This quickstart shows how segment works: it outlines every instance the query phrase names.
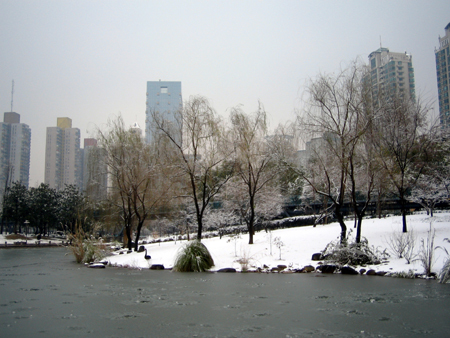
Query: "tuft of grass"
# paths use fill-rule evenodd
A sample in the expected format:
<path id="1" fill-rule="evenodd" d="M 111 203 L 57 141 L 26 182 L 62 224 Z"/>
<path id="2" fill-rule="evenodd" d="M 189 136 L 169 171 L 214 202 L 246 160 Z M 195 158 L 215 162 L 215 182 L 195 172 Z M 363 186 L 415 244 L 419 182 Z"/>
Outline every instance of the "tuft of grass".
<path id="1" fill-rule="evenodd" d="M 71 243 L 69 247 L 73 254 L 75 258 L 77 263 L 91 263 L 103 259 L 107 254 L 107 249 L 103 242 L 102 238 L 96 239 L 92 236 L 87 236 L 81 228 L 82 227 L 78 227 L 76 233 L 69 236 L 70 242 Z"/>
<path id="2" fill-rule="evenodd" d="M 252 261 L 252 257 L 250 257 L 250 255 L 248 251 L 244 250 L 241 249 L 241 257 L 237 260 L 235 261 L 238 262 L 240 264 L 241 268 L 241 272 L 246 272 L 249 270 L 249 266 L 251 259 Z"/>
<path id="3" fill-rule="evenodd" d="M 440 273 L 440 277 L 439 282 L 442 283 L 448 283 L 446 282 L 450 281 L 450 256 L 449 256 L 444 264 L 444 265 Z"/>
<path id="4" fill-rule="evenodd" d="M 426 240 L 421 239 L 421 248 L 419 254 L 419 260 L 421 264 L 424 269 L 424 273 L 428 276 L 430 276 L 432 271 L 432 267 L 434 263 L 435 259 L 434 253 L 436 248 L 434 244 L 435 235 L 435 231 L 432 227 L 432 225 L 430 222 L 430 229 L 427 236 Z"/>
<path id="5" fill-rule="evenodd" d="M 408 271 L 396 272 L 389 275 L 391 277 L 399 278 L 414 279 L 416 278 L 416 276 L 415 272 L 411 269 Z"/>
<path id="6" fill-rule="evenodd" d="M 204 244 L 197 240 L 193 240 L 184 245 L 179 251 L 176 258 L 173 269 L 174 271 L 183 272 L 203 272 L 209 270 L 214 264 L 213 258 Z"/>

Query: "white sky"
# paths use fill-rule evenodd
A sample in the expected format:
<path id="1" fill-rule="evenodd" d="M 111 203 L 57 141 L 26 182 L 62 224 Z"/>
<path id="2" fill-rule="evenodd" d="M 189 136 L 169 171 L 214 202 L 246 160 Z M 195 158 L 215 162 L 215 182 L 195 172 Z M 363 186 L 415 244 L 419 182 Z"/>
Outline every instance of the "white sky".
<path id="1" fill-rule="evenodd" d="M 129 126 L 136 121 L 144 128 L 146 82 L 155 80 L 182 81 L 183 99 L 199 94 L 207 97 L 219 114 L 226 116 L 228 109 L 239 104 L 248 112 L 254 111 L 260 99 L 270 116 L 272 126 L 294 119 L 294 110 L 301 108 L 301 97 L 305 81 L 321 72 L 334 72 L 342 65 L 360 56 L 366 62 L 368 54 L 382 45 L 394 52 L 412 53 L 416 79 L 416 93 L 429 100 L 437 100 L 434 48 L 438 46 L 438 35 L 444 35 L 444 28 L 450 21 L 450 0 L 362 1 L 162 1 L 94 1 L 0 0 L 0 114 L 11 110 L 11 81 L 15 81 L 13 110 L 21 115 L 21 121 L 32 128 L 32 144 L 30 186 L 35 186 L 44 180 L 44 164 L 46 127 L 55 126 L 57 117 L 71 117 L 74 127 L 80 128 L 82 138 L 95 136 L 91 133 L 120 112 Z"/>

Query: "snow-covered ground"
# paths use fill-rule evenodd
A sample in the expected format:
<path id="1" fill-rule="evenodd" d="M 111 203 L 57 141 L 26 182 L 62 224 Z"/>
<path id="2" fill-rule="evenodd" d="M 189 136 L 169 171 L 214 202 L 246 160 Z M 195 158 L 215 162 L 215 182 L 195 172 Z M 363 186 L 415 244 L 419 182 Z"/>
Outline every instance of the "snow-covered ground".
<path id="1" fill-rule="evenodd" d="M 249 260 L 249 269 L 266 266 L 275 267 L 280 264 L 292 269 L 299 269 L 309 265 L 316 267 L 318 262 L 311 260 L 312 254 L 322 251 L 329 242 L 337 239 L 340 233 L 340 227 L 336 222 L 327 225 L 309 226 L 277 230 L 267 233 L 263 231 L 255 234 L 253 246 L 248 244 L 248 234 L 242 234 L 238 239 L 229 237 L 202 239 L 202 243 L 208 248 L 216 264 L 211 270 L 216 271 L 222 268 L 234 268 L 241 271 L 241 265 L 238 261 L 244 259 Z M 106 259 L 113 265 L 137 268 L 148 268 L 153 264 L 162 264 L 166 268 L 172 268 L 178 250 L 183 246 L 186 241 L 172 241 L 145 245 L 151 258 L 149 261 L 144 258 L 144 252 L 136 252 L 120 254 L 116 253 Z M 421 247 L 421 238 L 426 242 L 430 225 L 435 231 L 434 245 L 444 247 L 450 254 L 450 243 L 443 239 L 450 238 L 450 213 L 435 213 L 433 218 L 423 214 L 412 215 L 407 217 L 408 229 L 413 231 L 416 238 L 415 250 L 418 254 Z M 386 249 L 390 251 L 387 239 L 395 232 L 402 232 L 401 216 L 393 216 L 380 219 L 364 219 L 362 226 L 362 236 L 368 239 L 369 245 L 382 251 Z M 398 272 L 407 272 L 412 270 L 416 273 L 423 273 L 424 269 L 418 260 L 408 264 L 404 258 L 397 258 L 390 252 L 391 256 L 388 260 L 379 265 L 365 266 L 366 270 L 384 271 L 389 273 Z M 432 270 L 438 274 L 447 258 L 446 252 L 439 248 L 435 250 L 435 258 Z M 275 244 L 277 237 L 283 243 L 280 260 L 280 250 Z M 353 228 L 353 221 L 347 221 L 348 230 Z"/>
<path id="2" fill-rule="evenodd" d="M 28 234 L 28 238 L 27 243 L 29 245 L 34 245 L 39 243 L 39 244 L 43 246 L 54 245 L 52 244 L 58 245 L 62 245 L 67 240 L 60 238 L 44 238 L 38 241 L 34 235 Z M 25 238 L 9 239 L 7 239 L 5 234 L 0 234 L 0 246 L 4 246 L 6 242 L 7 245 L 12 245 L 18 242 L 25 242 Z"/>

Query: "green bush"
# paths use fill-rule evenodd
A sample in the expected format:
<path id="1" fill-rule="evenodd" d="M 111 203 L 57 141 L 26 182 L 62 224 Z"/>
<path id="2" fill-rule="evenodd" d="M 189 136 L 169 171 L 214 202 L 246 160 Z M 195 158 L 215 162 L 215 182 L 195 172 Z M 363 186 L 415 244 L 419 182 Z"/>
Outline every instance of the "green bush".
<path id="1" fill-rule="evenodd" d="M 184 245 L 178 253 L 174 265 L 173 270 L 180 272 L 203 272 L 208 270 L 214 265 L 214 261 L 205 245 L 198 240 L 194 240 Z"/>

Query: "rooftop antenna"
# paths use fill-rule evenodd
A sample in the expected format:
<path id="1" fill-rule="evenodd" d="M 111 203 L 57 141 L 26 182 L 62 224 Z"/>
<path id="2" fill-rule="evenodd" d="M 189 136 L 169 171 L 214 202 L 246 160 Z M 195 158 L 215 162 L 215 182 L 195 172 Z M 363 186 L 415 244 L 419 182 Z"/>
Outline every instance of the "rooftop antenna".
<path id="1" fill-rule="evenodd" d="M 11 97 L 11 112 L 13 112 L 13 102 L 14 86 L 14 80 L 12 80 L 12 84 Z"/>
<path id="2" fill-rule="evenodd" d="M 380 36 L 380 50 L 382 48 L 382 44 L 381 35 Z"/>

